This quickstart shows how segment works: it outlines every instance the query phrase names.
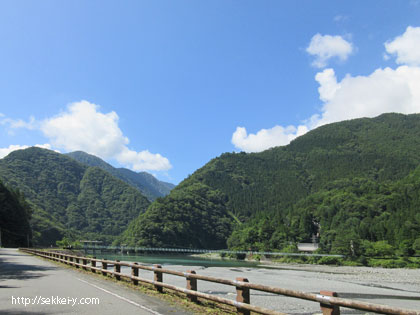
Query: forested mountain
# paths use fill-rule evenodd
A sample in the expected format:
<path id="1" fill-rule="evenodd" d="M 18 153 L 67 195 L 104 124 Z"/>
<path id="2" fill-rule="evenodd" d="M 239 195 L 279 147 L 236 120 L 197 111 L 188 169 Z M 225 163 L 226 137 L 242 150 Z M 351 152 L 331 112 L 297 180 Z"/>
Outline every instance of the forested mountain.
<path id="1" fill-rule="evenodd" d="M 115 168 L 101 159 L 93 155 L 91 155 L 81 151 L 77 151 L 66 154 L 83 164 L 90 166 L 95 166 L 100 168 L 136 188 L 151 201 L 154 201 L 156 198 L 166 196 L 175 186 L 173 184 L 157 180 L 154 176 L 146 172 L 137 173 L 125 168 Z"/>
<path id="2" fill-rule="evenodd" d="M 22 196 L 19 191 L 14 191 L 10 190 L 0 182 L 0 233 L 1 245 L 4 247 L 24 247 L 29 246 L 32 236 L 29 222 L 31 214 L 31 209 Z"/>
<path id="3" fill-rule="evenodd" d="M 130 244 L 198 247 L 195 237 L 187 238 L 189 226 L 194 226 L 198 214 L 200 222 L 196 228 L 205 231 L 215 231 L 219 224 L 218 220 L 200 220 L 208 216 L 216 216 L 222 220 L 225 228 L 212 241 L 199 244 L 209 248 L 226 247 L 219 239 L 230 234 L 228 243 L 230 248 L 245 249 L 280 249 L 291 242 L 308 241 L 313 233 L 320 233 L 320 240 L 323 250 L 329 252 L 342 252 L 353 248 L 363 240 L 374 241 L 386 240 L 394 246 L 403 241 L 413 247 L 420 233 L 419 218 L 414 196 L 420 194 L 418 171 L 414 171 L 420 163 L 420 115 L 385 114 L 372 119 L 358 119 L 322 126 L 296 139 L 286 146 L 278 147 L 259 153 L 226 153 L 212 160 L 181 183 L 166 197 L 157 201 L 131 224 L 121 240 Z M 343 239 L 345 231 L 359 235 L 358 239 Z M 214 208 L 213 196 L 220 196 Z M 345 243 L 346 249 L 341 248 L 340 242 Z M 227 217 L 231 227 L 224 223 Z M 206 239 L 211 239 L 211 232 Z M 405 232 L 396 233 L 398 229 Z"/>
<path id="4" fill-rule="evenodd" d="M 138 190 L 97 167 L 89 167 L 67 156 L 43 149 L 33 147 L 23 150 L 14 151 L 0 161 L 0 179 L 10 187 L 19 189 L 33 209 L 33 213 L 31 223 L 33 231 L 33 240 L 35 244 L 49 245 L 65 236 L 76 239 L 85 238 L 94 238 L 110 242 L 125 229 L 130 221 L 144 211 L 151 204 Z"/>

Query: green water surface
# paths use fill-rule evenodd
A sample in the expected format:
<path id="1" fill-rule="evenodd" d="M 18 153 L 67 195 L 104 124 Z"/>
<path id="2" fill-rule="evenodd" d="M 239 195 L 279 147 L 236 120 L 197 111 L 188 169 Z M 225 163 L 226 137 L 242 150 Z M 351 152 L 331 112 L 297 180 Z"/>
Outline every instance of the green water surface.
<path id="1" fill-rule="evenodd" d="M 112 253 L 97 253 L 94 255 L 98 258 L 103 258 L 109 260 L 115 260 L 135 262 L 146 264 L 175 265 L 192 266 L 215 267 L 244 267 L 255 268 L 259 266 L 259 262 L 253 262 L 237 260 L 227 259 L 214 259 L 198 257 L 187 255 L 148 255 L 125 255 Z"/>

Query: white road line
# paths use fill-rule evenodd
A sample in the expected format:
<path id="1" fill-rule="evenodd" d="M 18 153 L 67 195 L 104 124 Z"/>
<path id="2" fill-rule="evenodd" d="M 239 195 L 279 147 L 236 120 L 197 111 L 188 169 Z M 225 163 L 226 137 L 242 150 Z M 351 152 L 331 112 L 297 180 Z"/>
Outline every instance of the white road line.
<path id="1" fill-rule="evenodd" d="M 164 315 L 160 313 L 146 307 L 128 299 L 117 294 L 100 287 L 87 281 L 78 278 L 76 279 L 96 288 L 114 296 L 118 298 L 131 304 L 141 308 L 153 314 L 158 315 Z"/>

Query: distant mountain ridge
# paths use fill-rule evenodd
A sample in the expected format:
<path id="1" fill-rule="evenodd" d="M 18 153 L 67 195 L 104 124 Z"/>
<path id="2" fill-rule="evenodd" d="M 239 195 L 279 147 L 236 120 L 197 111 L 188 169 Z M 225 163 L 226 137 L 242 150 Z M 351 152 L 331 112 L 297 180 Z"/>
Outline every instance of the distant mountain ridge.
<path id="1" fill-rule="evenodd" d="M 85 165 L 98 167 L 106 171 L 141 191 L 150 201 L 154 201 L 156 198 L 166 196 L 176 186 L 173 184 L 157 180 L 154 176 L 146 172 L 142 172 L 138 173 L 125 168 L 115 168 L 98 157 L 81 151 L 74 151 L 76 152 L 67 153 L 66 155 Z"/>
<path id="2" fill-rule="evenodd" d="M 77 161 L 69 156 L 40 148 L 32 147 L 27 149 L 14 151 L 0 161 L 0 178 L 7 186 L 21 191 L 34 211 L 31 222 L 34 238 L 34 243 L 38 245 L 48 245 L 53 244 L 64 236 L 68 236 L 74 239 L 87 238 L 101 240 L 109 243 L 125 229 L 131 220 L 135 218 L 149 206 L 150 202 L 140 191 L 99 167 L 88 166 Z"/>
<path id="3" fill-rule="evenodd" d="M 288 145 L 274 148 L 258 153 L 226 153 L 210 161 L 179 184 L 169 195 L 154 203 L 131 224 L 118 241 L 132 245 L 222 248 L 227 246 L 232 249 L 278 250 L 295 242 L 304 241 L 320 231 L 322 251 L 344 253 L 363 241 L 373 242 L 385 240 L 394 247 L 404 241 L 410 245 L 420 243 L 414 235 L 420 235 L 420 214 L 416 213 L 417 203 L 410 197 L 420 193 L 420 171 L 415 171 L 420 164 L 420 114 L 407 115 L 391 113 L 372 118 L 362 118 L 325 125 L 297 138 Z M 409 232 L 397 234 L 393 232 L 410 226 Z M 407 176 L 419 185 L 408 184 Z M 403 192 L 410 185 L 415 191 Z M 397 202 L 401 204 L 401 210 L 394 206 Z M 366 194 L 358 185 L 366 189 Z M 345 213 L 352 213 L 351 218 Z M 398 200 L 406 198 L 404 202 Z"/>

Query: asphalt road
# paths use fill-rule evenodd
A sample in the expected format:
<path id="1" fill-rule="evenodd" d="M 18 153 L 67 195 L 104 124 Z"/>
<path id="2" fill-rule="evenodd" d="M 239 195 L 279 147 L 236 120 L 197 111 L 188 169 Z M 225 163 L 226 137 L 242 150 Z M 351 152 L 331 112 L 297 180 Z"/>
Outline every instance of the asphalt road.
<path id="1" fill-rule="evenodd" d="M 0 314 L 149 314 L 186 314 L 185 310 L 177 309 L 156 298 L 142 294 L 136 291 L 113 282 L 102 279 L 96 276 L 87 274 L 66 268 L 62 268 L 51 262 L 20 252 L 15 249 L 0 249 Z"/>

